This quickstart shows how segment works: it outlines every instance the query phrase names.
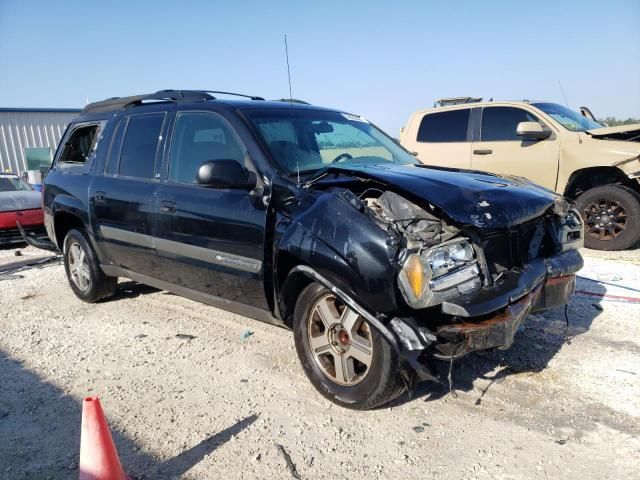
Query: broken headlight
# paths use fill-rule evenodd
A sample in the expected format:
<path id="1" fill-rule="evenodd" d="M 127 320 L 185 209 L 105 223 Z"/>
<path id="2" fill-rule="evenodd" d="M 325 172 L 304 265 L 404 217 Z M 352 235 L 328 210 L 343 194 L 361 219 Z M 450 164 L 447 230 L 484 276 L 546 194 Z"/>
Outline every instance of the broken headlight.
<path id="1" fill-rule="evenodd" d="M 564 251 L 572 249 L 578 249 L 583 246 L 584 242 L 583 222 L 578 211 L 572 208 L 564 217 L 558 217 L 556 225 L 556 230 L 557 240 L 561 247 L 561 251 Z"/>
<path id="2" fill-rule="evenodd" d="M 433 277 L 436 278 L 458 268 L 468 263 L 474 259 L 474 254 L 473 249 L 469 242 L 464 241 L 449 244 L 433 248 L 427 251 L 427 259 L 433 273 Z"/>
<path id="3" fill-rule="evenodd" d="M 407 303 L 414 308 L 424 308 L 438 304 L 445 300 L 478 290 L 482 285 L 479 268 L 476 261 L 473 246 L 465 239 L 451 241 L 419 252 L 407 255 L 398 278 L 399 287 Z"/>

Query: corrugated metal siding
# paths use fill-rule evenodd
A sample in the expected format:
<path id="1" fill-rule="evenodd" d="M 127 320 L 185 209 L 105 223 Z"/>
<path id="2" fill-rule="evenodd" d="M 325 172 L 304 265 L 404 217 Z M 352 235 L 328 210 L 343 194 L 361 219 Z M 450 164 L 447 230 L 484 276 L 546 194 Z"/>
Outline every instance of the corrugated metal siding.
<path id="1" fill-rule="evenodd" d="M 22 112 L 0 111 L 0 171 L 4 172 L 8 170 L 14 173 L 19 174 L 27 170 L 27 165 L 24 150 L 26 148 L 35 148 L 50 147 L 53 154 L 70 120 L 79 114 L 75 112 Z"/>

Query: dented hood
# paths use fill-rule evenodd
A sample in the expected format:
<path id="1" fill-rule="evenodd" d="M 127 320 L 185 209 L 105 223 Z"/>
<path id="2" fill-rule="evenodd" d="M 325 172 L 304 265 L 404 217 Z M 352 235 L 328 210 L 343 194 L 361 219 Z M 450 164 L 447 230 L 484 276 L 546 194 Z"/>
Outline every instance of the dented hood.
<path id="1" fill-rule="evenodd" d="M 42 198 L 39 192 L 31 190 L 24 190 L 22 191 L 18 191 L 0 192 L 0 212 L 17 211 L 22 210 L 37 209 L 42 207 Z"/>
<path id="2" fill-rule="evenodd" d="M 640 124 L 630 124 L 628 125 L 623 125 L 612 127 L 606 127 L 588 130 L 585 132 L 594 138 L 604 139 L 625 140 L 629 140 L 640 141 Z"/>
<path id="3" fill-rule="evenodd" d="M 505 228 L 525 222 L 541 215 L 551 207 L 559 207 L 563 212 L 567 205 L 562 197 L 525 179 L 517 177 L 504 177 L 484 172 L 433 167 L 390 164 L 372 165 L 347 165 L 328 168 L 327 173 L 346 173 L 357 177 L 371 179 L 387 185 L 398 193 L 405 192 L 415 198 L 421 199 L 437 207 L 453 220 L 460 224 L 471 225 L 481 228 Z"/>
<path id="4" fill-rule="evenodd" d="M 605 127 L 587 130 L 587 134 L 588 133 L 593 136 L 602 136 L 614 133 L 618 133 L 632 131 L 640 130 L 640 124 L 629 124 L 627 125 L 622 125 L 611 127 Z"/>

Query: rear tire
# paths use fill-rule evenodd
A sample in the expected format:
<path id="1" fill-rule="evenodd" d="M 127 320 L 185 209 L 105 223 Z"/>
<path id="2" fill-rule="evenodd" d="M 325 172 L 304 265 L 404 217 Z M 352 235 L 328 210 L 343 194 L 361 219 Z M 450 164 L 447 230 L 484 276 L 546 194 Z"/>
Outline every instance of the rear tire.
<path id="1" fill-rule="evenodd" d="M 585 224 L 585 247 L 600 250 L 622 250 L 632 247 L 640 238 L 640 196 L 633 190 L 625 186 L 613 184 L 589 189 L 577 198 L 576 202 Z"/>
<path id="2" fill-rule="evenodd" d="M 117 283 L 117 278 L 105 275 L 101 269 L 95 253 L 83 231 L 78 229 L 72 229 L 65 235 L 63 253 L 65 269 L 69 283 L 75 295 L 83 301 L 90 303 L 112 296 L 116 289 Z"/>
<path id="3" fill-rule="evenodd" d="M 385 338 L 363 318 L 340 301 L 333 293 L 315 282 L 305 288 L 299 296 L 295 307 L 293 324 L 296 349 L 305 373 L 314 387 L 327 399 L 343 407 L 356 410 L 365 410 L 374 408 L 390 402 L 404 391 L 405 385 L 402 379 L 398 355 Z"/>

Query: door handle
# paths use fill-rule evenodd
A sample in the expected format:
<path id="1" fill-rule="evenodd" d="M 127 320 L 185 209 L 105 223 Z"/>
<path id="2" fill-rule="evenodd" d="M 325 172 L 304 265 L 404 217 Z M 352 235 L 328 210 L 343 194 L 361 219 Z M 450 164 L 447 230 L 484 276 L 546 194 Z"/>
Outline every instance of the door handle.
<path id="1" fill-rule="evenodd" d="M 175 213 L 176 209 L 176 205 L 175 202 L 169 201 L 162 201 L 160 210 L 164 213 Z"/>
<path id="2" fill-rule="evenodd" d="M 475 149 L 477 150 L 473 150 L 473 154 L 478 155 L 488 155 L 492 154 L 492 150 L 490 149 Z"/>
<path id="3" fill-rule="evenodd" d="M 106 199 L 107 195 L 106 192 L 100 191 L 96 191 L 95 194 L 95 199 L 96 203 L 103 203 Z"/>

